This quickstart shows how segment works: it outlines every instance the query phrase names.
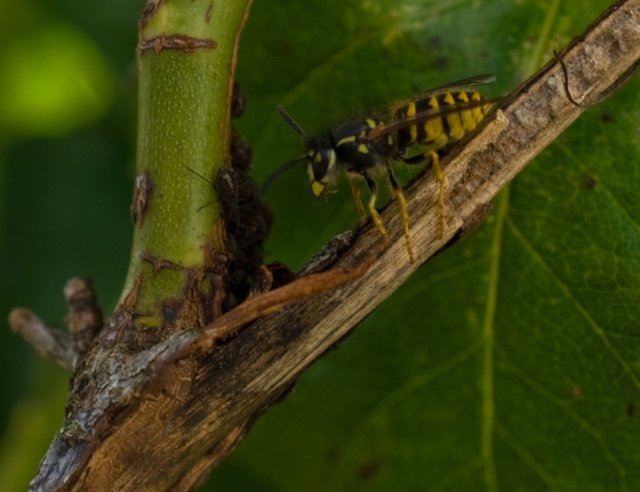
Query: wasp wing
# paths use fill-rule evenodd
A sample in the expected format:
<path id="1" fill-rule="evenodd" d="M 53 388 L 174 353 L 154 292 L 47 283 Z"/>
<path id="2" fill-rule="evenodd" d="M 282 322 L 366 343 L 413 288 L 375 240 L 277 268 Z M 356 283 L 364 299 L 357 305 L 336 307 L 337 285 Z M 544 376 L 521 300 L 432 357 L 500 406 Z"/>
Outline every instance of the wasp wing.
<path id="1" fill-rule="evenodd" d="M 489 84 L 495 82 L 496 78 L 494 74 L 484 74 L 473 76 L 443 85 L 432 89 L 430 89 L 417 98 L 421 99 L 425 97 L 439 94 L 445 92 L 458 90 L 479 85 Z"/>
<path id="2" fill-rule="evenodd" d="M 494 82 L 496 78 L 495 75 L 489 74 L 482 74 L 451 82 L 428 90 L 415 96 L 410 99 L 403 100 L 395 103 L 386 108 L 385 115 L 391 118 L 395 111 L 405 106 L 411 102 L 413 102 L 442 94 L 448 92 L 460 91 L 473 86 L 488 84 Z"/>
<path id="3" fill-rule="evenodd" d="M 358 139 L 363 142 L 368 142 L 413 125 L 418 125 L 432 119 L 474 108 L 481 107 L 487 104 L 495 104 L 496 100 L 483 99 L 479 101 L 459 102 L 452 106 L 444 106 L 420 112 L 413 116 L 399 119 L 395 121 L 393 119 L 398 110 L 412 103 L 432 97 L 436 97 L 444 93 L 461 91 L 470 87 L 491 83 L 495 81 L 495 76 L 491 74 L 482 74 L 455 81 L 429 90 L 408 100 L 397 103 L 388 108 L 384 115 L 379 115 L 381 120 L 390 122 L 372 129 L 364 136 Z"/>
<path id="4" fill-rule="evenodd" d="M 494 106 L 501 99 L 483 99 L 476 101 L 462 102 L 458 102 L 454 105 L 448 106 L 442 106 L 420 112 L 410 117 L 405 117 L 373 128 L 357 140 L 360 142 L 367 143 L 414 125 L 420 125 L 430 120 L 442 117 L 449 114 L 460 113 L 466 110 L 487 106 Z"/>

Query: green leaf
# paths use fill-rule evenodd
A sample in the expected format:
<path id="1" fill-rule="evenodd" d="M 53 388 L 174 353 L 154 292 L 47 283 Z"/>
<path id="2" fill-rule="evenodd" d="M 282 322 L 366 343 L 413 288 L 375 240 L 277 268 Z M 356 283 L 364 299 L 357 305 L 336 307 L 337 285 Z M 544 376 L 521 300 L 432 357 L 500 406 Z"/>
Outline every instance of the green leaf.
<path id="1" fill-rule="evenodd" d="M 292 396 L 261 419 L 237 452 L 210 480 L 210 490 L 336 491 L 441 490 L 634 490 L 639 479 L 640 333 L 640 204 L 636 198 L 640 183 L 640 99 L 637 79 L 612 99 L 586 113 L 496 198 L 494 210 L 478 231 L 428 263 L 361 325 L 355 334 L 303 376 Z M 595 19 L 609 2 L 593 0 L 576 5 L 558 2 L 448 1 L 355 1 L 257 2 L 242 42 L 237 79 L 247 94 L 248 110 L 240 125 L 254 146 L 255 174 L 262 177 L 300 152 L 298 138 L 272 111 L 277 103 L 284 105 L 308 133 L 319 132 L 365 108 L 376 108 L 446 82 L 481 73 L 496 73 L 498 81 L 488 95 L 506 94 Z M 334 234 L 358 221 L 347 185 L 326 203 L 314 201 L 302 171 L 293 171 L 275 184 L 269 196 L 275 211 L 275 227 L 267 249 L 271 256 L 298 265 Z"/>

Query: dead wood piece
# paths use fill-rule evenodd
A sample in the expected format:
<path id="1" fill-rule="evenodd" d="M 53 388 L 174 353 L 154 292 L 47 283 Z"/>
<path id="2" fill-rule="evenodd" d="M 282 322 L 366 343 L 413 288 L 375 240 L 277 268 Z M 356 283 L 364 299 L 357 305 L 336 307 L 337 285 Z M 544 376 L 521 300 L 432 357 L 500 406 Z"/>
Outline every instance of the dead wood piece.
<path id="1" fill-rule="evenodd" d="M 48 326 L 39 318 L 29 310 L 22 308 L 14 308 L 9 315 L 9 324 L 12 330 L 20 334 L 33 348 L 39 355 L 46 359 L 54 362 L 66 369 L 73 370 L 78 359 L 78 354 L 68 334 L 59 330 Z"/>

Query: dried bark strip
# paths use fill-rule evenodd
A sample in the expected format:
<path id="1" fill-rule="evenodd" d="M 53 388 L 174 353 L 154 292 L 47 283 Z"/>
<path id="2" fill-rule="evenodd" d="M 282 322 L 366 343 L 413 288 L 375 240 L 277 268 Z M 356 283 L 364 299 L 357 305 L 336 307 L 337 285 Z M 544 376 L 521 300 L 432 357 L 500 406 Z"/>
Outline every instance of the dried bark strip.
<path id="1" fill-rule="evenodd" d="M 161 5 L 166 0 L 149 0 L 145 6 L 142 13 L 140 20 L 139 18 L 138 26 L 140 30 L 144 29 L 155 13 L 157 12 Z"/>
<path id="2" fill-rule="evenodd" d="M 138 47 L 138 51 L 142 53 L 150 51 L 153 51 L 157 54 L 164 50 L 177 50 L 190 53 L 198 49 L 215 49 L 218 43 L 212 39 L 204 39 L 191 37 L 184 35 L 176 34 L 174 35 L 162 36 L 141 40 Z"/>
<path id="3" fill-rule="evenodd" d="M 147 169 L 141 175 L 136 176 L 132 201 L 130 207 L 130 214 L 134 225 L 139 228 L 143 225 L 146 212 L 153 196 L 154 186 L 153 180 L 151 178 Z"/>

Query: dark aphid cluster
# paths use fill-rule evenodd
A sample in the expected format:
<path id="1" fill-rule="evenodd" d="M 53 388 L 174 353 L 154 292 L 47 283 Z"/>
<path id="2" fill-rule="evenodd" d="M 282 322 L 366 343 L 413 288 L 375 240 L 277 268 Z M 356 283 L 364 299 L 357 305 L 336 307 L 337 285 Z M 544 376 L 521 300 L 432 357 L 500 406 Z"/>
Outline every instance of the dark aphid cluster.
<path id="1" fill-rule="evenodd" d="M 246 298 L 261 273 L 261 267 L 263 260 L 263 244 L 269 233 L 272 222 L 272 214 L 270 208 L 262 201 L 259 188 L 249 175 L 251 160 L 251 149 L 248 143 L 232 130 L 230 155 L 231 159 L 230 166 L 221 167 L 216 176 L 214 184 L 218 195 L 221 214 L 225 228 L 225 247 L 230 256 L 226 284 L 227 295 L 224 308 L 229 309 Z M 244 99 L 237 85 L 234 85 L 231 113 L 233 117 L 238 117 L 243 113 L 245 104 Z"/>
<path id="2" fill-rule="evenodd" d="M 220 208 L 225 227 L 225 246 L 231 257 L 228 267 L 228 284 L 227 289 L 238 302 L 244 299 L 248 294 L 260 271 L 263 260 L 263 244 L 269 233 L 272 222 L 272 214 L 268 206 L 262 201 L 258 188 L 247 174 L 238 169 L 232 167 L 220 169 L 217 174 L 215 183 L 220 201 Z"/>
<path id="3" fill-rule="evenodd" d="M 239 118 L 243 115 L 245 110 L 246 102 L 244 95 L 241 90 L 237 82 L 234 82 L 231 103 L 231 118 Z"/>

